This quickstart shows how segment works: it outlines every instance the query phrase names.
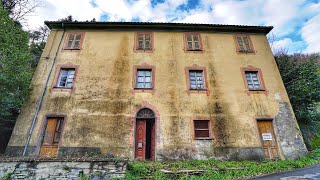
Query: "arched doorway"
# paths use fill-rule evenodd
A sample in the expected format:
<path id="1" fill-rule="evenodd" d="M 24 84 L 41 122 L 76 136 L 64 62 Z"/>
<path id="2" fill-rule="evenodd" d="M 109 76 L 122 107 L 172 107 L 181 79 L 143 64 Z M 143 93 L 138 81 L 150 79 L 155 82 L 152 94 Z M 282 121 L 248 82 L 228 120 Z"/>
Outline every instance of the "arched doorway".
<path id="1" fill-rule="evenodd" d="M 155 113 L 151 110 L 147 108 L 142 108 L 144 109 L 140 109 L 136 115 L 136 123 L 135 144 L 135 159 L 148 160 L 154 160 L 155 158 Z"/>

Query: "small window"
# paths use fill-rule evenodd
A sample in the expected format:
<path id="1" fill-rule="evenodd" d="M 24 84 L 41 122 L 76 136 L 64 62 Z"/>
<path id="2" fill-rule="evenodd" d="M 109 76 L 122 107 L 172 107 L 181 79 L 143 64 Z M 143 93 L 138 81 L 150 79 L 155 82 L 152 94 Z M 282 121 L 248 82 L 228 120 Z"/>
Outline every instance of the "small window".
<path id="1" fill-rule="evenodd" d="M 209 120 L 194 120 L 194 135 L 195 139 L 209 139 L 210 137 L 209 124 Z"/>
<path id="2" fill-rule="evenodd" d="M 137 71 L 136 88 L 147 89 L 151 89 L 152 87 L 152 70 L 150 69 L 138 69 Z"/>
<path id="3" fill-rule="evenodd" d="M 204 87 L 203 70 L 190 70 L 189 73 L 189 79 L 190 85 L 190 89 L 205 89 Z"/>
<path id="4" fill-rule="evenodd" d="M 67 42 L 66 42 L 64 50 L 65 49 L 73 49 L 77 50 L 81 49 L 81 44 L 83 33 L 69 33 L 67 37 Z"/>
<path id="5" fill-rule="evenodd" d="M 246 71 L 245 74 L 247 82 L 248 89 L 251 90 L 261 90 L 261 86 L 258 75 L 258 72 L 252 71 Z"/>
<path id="6" fill-rule="evenodd" d="M 60 72 L 59 78 L 56 86 L 60 88 L 72 88 L 73 81 L 75 72 L 75 69 L 73 68 L 71 69 L 61 69 Z"/>
<path id="7" fill-rule="evenodd" d="M 235 38 L 237 45 L 238 48 L 237 48 L 239 52 L 250 53 L 250 52 L 254 52 L 253 49 L 250 38 L 248 35 L 235 35 Z"/>
<path id="8" fill-rule="evenodd" d="M 186 46 L 186 50 L 189 51 L 200 51 L 202 50 L 201 43 L 201 39 L 199 34 L 197 33 L 186 33 L 185 36 Z"/>
<path id="9" fill-rule="evenodd" d="M 151 51 L 152 49 L 152 33 L 139 33 L 141 32 L 137 33 L 137 35 L 136 40 L 137 38 L 136 46 L 136 50 L 138 50 Z"/>

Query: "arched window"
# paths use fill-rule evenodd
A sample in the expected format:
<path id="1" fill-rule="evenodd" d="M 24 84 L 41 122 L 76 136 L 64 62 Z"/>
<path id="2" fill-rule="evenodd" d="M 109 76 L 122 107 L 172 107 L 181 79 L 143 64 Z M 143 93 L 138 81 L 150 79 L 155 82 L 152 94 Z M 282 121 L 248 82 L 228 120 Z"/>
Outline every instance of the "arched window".
<path id="1" fill-rule="evenodd" d="M 137 114 L 136 118 L 155 118 L 155 115 L 153 111 L 147 108 L 142 108 L 144 109 L 139 110 Z"/>

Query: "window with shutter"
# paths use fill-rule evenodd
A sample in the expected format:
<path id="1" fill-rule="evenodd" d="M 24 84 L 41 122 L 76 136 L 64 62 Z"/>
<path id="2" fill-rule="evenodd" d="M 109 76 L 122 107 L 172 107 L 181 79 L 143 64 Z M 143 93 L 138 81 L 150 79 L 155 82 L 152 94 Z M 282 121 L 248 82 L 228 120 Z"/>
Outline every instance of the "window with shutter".
<path id="1" fill-rule="evenodd" d="M 153 44 L 152 40 L 153 42 L 153 34 L 150 32 L 139 32 L 137 33 L 136 34 L 136 47 L 135 49 L 139 51 L 151 51 L 153 50 L 152 48 Z"/>
<path id="2" fill-rule="evenodd" d="M 185 37 L 186 49 L 188 51 L 202 51 L 202 47 L 201 38 L 199 33 L 185 33 Z"/>
<path id="3" fill-rule="evenodd" d="M 237 46 L 236 44 L 237 48 L 237 51 L 241 53 L 254 53 L 253 46 L 252 48 L 252 43 L 249 35 L 247 35 L 237 34 L 236 36 L 235 34 L 235 39 Z"/>
<path id="4" fill-rule="evenodd" d="M 70 32 L 67 36 L 67 40 L 64 47 L 64 50 L 80 50 L 81 48 L 83 38 L 84 34 L 85 33 L 77 33 Z"/>
<path id="5" fill-rule="evenodd" d="M 207 120 L 194 120 L 194 138 L 197 139 L 209 139 L 211 138 L 210 134 L 209 123 L 211 121 Z"/>

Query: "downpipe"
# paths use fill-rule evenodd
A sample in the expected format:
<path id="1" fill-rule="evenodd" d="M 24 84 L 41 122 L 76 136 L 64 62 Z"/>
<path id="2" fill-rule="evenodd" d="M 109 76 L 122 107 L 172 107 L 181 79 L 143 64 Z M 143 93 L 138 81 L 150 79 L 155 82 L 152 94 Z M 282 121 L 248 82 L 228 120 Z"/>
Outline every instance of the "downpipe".
<path id="1" fill-rule="evenodd" d="M 26 154 L 27 149 L 29 144 L 34 127 L 36 121 L 40 110 L 45 93 L 46 92 L 50 77 L 51 77 L 52 71 L 54 67 L 59 50 L 64 36 L 65 32 L 64 24 L 62 23 L 63 30 L 63 34 L 62 35 L 57 49 L 51 66 L 50 70 L 45 83 L 40 99 L 38 103 L 36 111 L 34 115 L 30 130 L 29 131 L 29 132 L 25 146 L 23 152 L 22 156 L 24 157 Z"/>

